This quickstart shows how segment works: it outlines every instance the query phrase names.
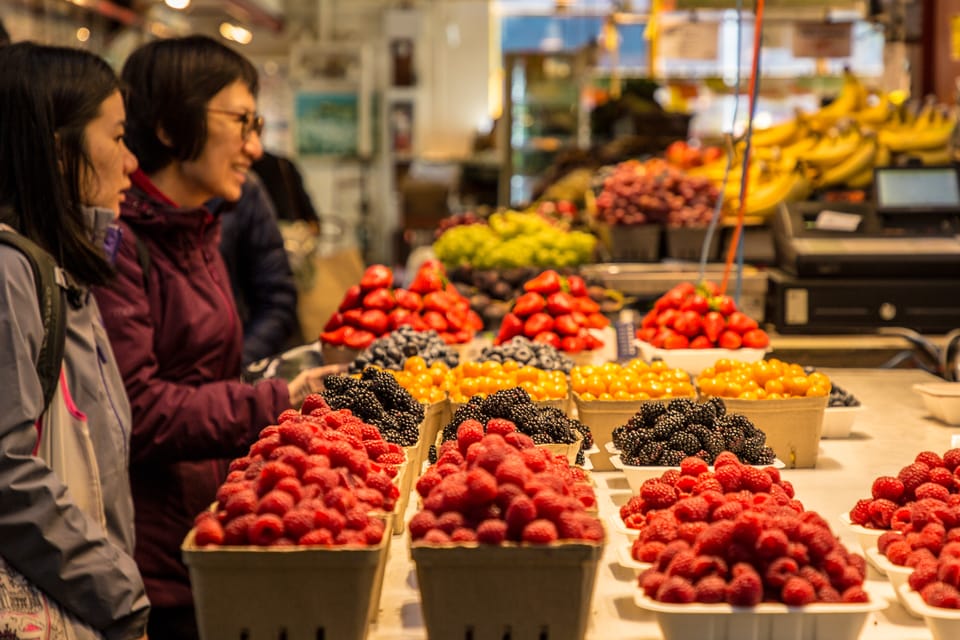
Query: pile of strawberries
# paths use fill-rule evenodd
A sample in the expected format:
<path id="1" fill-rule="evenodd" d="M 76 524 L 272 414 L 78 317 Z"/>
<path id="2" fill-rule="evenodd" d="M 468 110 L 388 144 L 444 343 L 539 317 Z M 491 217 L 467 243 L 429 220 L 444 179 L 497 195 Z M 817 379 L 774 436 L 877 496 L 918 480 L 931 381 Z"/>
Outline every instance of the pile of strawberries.
<path id="1" fill-rule="evenodd" d="M 687 282 L 679 283 L 655 301 L 654 306 L 644 317 L 637 332 L 637 338 L 657 348 L 670 349 L 694 349 L 717 348 L 731 349 L 746 348 L 766 348 L 769 344 L 769 337 L 764 330 L 760 329 L 757 322 L 739 310 L 731 297 L 719 294 L 719 288 L 713 283 L 705 281 L 697 285 Z"/>
<path id="2" fill-rule="evenodd" d="M 323 328 L 320 339 L 324 344 L 364 350 L 377 338 L 406 325 L 418 331 L 436 330 L 446 344 L 462 344 L 470 341 L 483 326 L 482 320 L 477 313 L 471 310 L 469 303 L 447 279 L 445 269 L 439 261 L 429 260 L 422 265 L 408 288 L 393 287 L 394 277 L 391 269 L 383 265 L 373 265 L 367 268 L 359 284 L 349 288 L 339 306 Z"/>
<path id="3" fill-rule="evenodd" d="M 569 466 L 564 456 L 554 456 L 544 449 L 536 446 L 531 438 L 517 431 L 514 423 L 503 419 L 491 419 L 485 426 L 476 421 L 466 421 L 459 426 L 456 440 L 449 440 L 440 447 L 438 460 L 417 480 L 416 489 L 422 500 L 422 509 L 411 518 L 409 525 L 411 539 L 419 543 L 434 544 L 473 542 L 496 545 L 506 542 L 546 544 L 560 540 L 599 542 L 604 539 L 603 527 L 596 517 L 586 511 L 596 505 L 596 498 L 581 469 Z"/>
<path id="4" fill-rule="evenodd" d="M 950 449 L 943 456 L 931 451 L 923 451 L 916 456 L 914 462 L 902 468 L 896 477 L 882 476 L 875 479 L 871 489 L 872 497 L 859 500 L 848 514 L 853 524 L 875 529 L 901 529 L 916 518 L 922 523 L 928 510 L 939 511 L 948 503 L 960 503 L 960 496 L 951 498 L 960 492 L 960 449 Z"/>
<path id="5" fill-rule="evenodd" d="M 916 456 L 913 463 L 902 468 L 896 477 L 882 476 L 875 479 L 872 486 L 872 498 L 859 500 L 850 513 L 851 521 L 862 526 L 879 529 L 890 529 L 877 539 L 878 550 L 894 564 L 914 568 L 908 579 L 911 588 L 918 592 L 929 606 L 960 610 L 960 449 L 950 449 L 941 456 L 935 452 L 923 451 Z"/>
<path id="6" fill-rule="evenodd" d="M 568 353 L 576 353 L 593 350 L 603 346 L 603 341 L 592 334 L 589 329 L 603 329 L 609 325 L 609 319 L 600 312 L 599 304 L 588 295 L 585 281 L 579 276 L 562 277 L 555 270 L 547 270 L 522 285 L 525 292 L 515 300 L 509 313 L 504 316 L 494 344 L 499 345 L 517 336 L 523 336 L 535 342 L 547 343 L 555 348 Z"/>
<path id="7" fill-rule="evenodd" d="M 623 507 L 620 514 L 644 513 L 644 521 L 632 550 L 634 557 L 652 565 L 638 577 L 645 596 L 667 603 L 728 603 L 735 606 L 752 606 L 768 600 L 797 607 L 816 602 L 865 602 L 869 599 L 862 587 L 867 572 L 864 557 L 848 552 L 833 534 L 825 520 L 815 512 L 805 511 L 800 501 L 794 500 L 791 486 L 781 480 L 776 469 L 759 470 L 740 463 L 722 453 L 712 475 L 701 459 L 687 458 L 678 470 L 668 471 L 660 478 L 646 481 L 639 496 Z"/>
<path id="8" fill-rule="evenodd" d="M 195 519 L 195 543 L 200 546 L 225 545 L 288 546 L 378 545 L 381 541 L 385 530 L 384 520 L 374 514 L 393 510 L 400 492 L 393 480 L 405 458 L 402 448 L 382 440 L 378 430 L 346 411 L 332 411 L 320 395 L 309 395 L 303 404 L 302 411 L 288 410 L 281 413 L 277 424 L 264 428 L 246 456 L 233 460 L 226 480 L 217 491 L 217 509 L 202 513 Z"/>

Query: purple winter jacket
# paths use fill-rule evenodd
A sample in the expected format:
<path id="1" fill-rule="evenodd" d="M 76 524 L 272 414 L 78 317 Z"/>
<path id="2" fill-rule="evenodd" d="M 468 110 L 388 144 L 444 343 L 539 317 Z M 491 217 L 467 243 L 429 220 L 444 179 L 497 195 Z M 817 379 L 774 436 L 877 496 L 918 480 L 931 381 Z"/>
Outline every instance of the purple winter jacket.
<path id="1" fill-rule="evenodd" d="M 95 292 L 132 408 L 130 472 L 135 511 L 136 539 L 135 556 L 153 607 L 192 606 L 188 572 L 181 559 L 180 546 L 196 515 L 210 506 L 232 458 L 244 455 L 260 430 L 291 405 L 286 382 L 272 379 L 253 386 L 241 382 L 242 331 L 226 270 L 218 249 L 220 224 L 216 217 L 203 208 L 178 208 L 138 170 L 121 209 L 122 242 L 116 264 L 118 276 L 111 285 Z M 137 251 L 134 234 L 141 239 L 150 254 L 146 282 Z"/>

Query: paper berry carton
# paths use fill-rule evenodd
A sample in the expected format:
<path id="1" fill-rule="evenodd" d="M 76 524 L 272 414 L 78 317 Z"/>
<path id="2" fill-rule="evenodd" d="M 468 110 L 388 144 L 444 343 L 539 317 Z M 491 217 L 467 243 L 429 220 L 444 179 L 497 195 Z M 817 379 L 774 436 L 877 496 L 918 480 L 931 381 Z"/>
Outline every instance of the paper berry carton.
<path id="1" fill-rule="evenodd" d="M 747 400 L 736 398 L 723 398 L 728 413 L 743 414 L 766 434 L 767 445 L 773 449 L 776 457 L 784 463 L 787 468 L 815 468 L 819 453 L 819 442 L 822 434 L 824 415 L 828 400 L 827 396 L 778 399 Z"/>
<path id="2" fill-rule="evenodd" d="M 189 571 L 201 640 L 220 640 L 226 638 L 318 638 L 322 637 L 349 640 L 364 640 L 379 601 L 385 564 L 391 538 L 392 514 L 385 518 L 385 532 L 379 544 L 374 546 L 311 547 L 300 546 L 278 547 L 239 546 L 199 547 L 194 544 L 194 531 L 190 530 L 181 547 L 182 555 Z"/>
<path id="3" fill-rule="evenodd" d="M 505 638 L 548 638 L 552 640 L 583 640 L 588 625 L 598 565 L 604 548 L 604 543 L 558 542 L 544 545 L 506 543 L 501 545 L 457 544 L 438 545 L 412 544 L 411 552 L 416 568 L 427 635 L 432 640 L 470 638 L 474 640 L 501 640 Z"/>

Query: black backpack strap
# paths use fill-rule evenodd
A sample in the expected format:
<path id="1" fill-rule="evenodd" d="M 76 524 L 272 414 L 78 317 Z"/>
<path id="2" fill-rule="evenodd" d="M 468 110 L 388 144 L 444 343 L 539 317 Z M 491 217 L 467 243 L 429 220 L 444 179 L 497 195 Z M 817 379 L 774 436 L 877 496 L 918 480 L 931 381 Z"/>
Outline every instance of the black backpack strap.
<path id="1" fill-rule="evenodd" d="M 17 249 L 27 257 L 33 271 L 44 329 L 44 335 L 36 367 L 43 391 L 45 409 L 50 403 L 58 385 L 64 352 L 66 333 L 66 295 L 67 281 L 64 273 L 57 265 L 52 256 L 26 237 L 7 229 L 0 229 L 0 244 L 6 244 Z"/>

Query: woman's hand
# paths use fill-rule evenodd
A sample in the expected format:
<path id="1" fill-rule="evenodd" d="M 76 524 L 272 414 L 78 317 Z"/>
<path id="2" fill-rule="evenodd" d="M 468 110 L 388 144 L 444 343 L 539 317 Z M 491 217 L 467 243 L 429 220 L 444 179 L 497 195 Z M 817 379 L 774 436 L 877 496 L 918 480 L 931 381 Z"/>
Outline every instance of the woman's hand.
<path id="1" fill-rule="evenodd" d="M 327 376 L 345 372 L 347 368 L 347 364 L 333 364 L 308 369 L 301 372 L 288 385 L 291 405 L 295 408 L 299 408 L 308 394 L 321 392 L 324 388 L 323 381 Z"/>

